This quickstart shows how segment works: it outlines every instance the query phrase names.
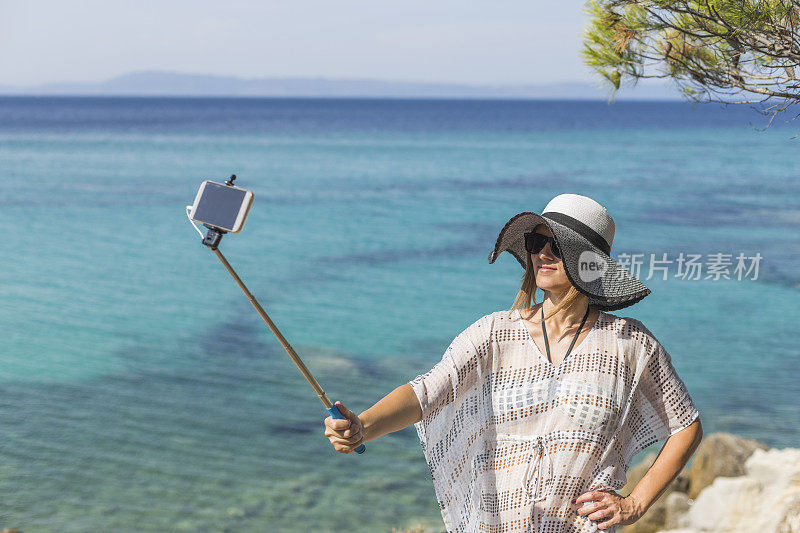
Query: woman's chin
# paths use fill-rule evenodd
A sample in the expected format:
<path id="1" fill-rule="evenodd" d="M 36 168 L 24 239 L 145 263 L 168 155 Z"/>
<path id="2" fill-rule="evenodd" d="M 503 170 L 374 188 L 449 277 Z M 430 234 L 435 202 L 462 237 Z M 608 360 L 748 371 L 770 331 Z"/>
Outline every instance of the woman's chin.
<path id="1" fill-rule="evenodd" d="M 542 284 L 537 284 L 538 288 L 544 291 L 556 293 L 560 293 L 565 292 L 570 288 L 551 284 L 544 283 Z"/>

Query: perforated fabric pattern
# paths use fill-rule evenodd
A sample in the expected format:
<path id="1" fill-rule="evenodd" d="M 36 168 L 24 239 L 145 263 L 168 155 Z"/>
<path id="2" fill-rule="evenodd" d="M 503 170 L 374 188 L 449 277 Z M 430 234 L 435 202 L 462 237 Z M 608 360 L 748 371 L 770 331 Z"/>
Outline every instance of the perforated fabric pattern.
<path id="1" fill-rule="evenodd" d="M 456 336 L 434 368 L 409 381 L 421 404 L 423 419 L 415 425 L 429 468 L 447 532 L 503 532 L 534 531 L 542 533 L 616 531 L 615 526 L 601 531 L 594 522 L 576 515 L 571 499 L 589 490 L 618 490 L 624 486 L 631 459 L 642 449 L 685 428 L 700 415 L 672 364 L 668 353 L 641 321 L 602 312 L 587 337 L 556 368 L 537 348 L 517 311 L 497 311 L 480 318 Z"/>

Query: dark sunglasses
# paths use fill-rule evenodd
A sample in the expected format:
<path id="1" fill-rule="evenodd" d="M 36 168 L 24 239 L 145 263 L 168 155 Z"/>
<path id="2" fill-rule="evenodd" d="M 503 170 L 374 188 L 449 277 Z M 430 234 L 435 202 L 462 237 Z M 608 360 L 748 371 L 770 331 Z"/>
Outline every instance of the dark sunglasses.
<path id="1" fill-rule="evenodd" d="M 525 234 L 525 245 L 526 249 L 529 253 L 536 254 L 542 250 L 546 243 L 550 242 L 550 248 L 553 254 L 557 258 L 561 258 L 561 254 L 557 244 L 553 237 L 548 236 L 538 233 L 529 232 Z"/>

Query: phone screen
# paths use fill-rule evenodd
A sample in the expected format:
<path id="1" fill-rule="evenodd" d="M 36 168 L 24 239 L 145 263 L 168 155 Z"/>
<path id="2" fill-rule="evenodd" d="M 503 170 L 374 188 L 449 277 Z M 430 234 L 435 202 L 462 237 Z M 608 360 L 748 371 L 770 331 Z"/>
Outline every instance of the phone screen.
<path id="1" fill-rule="evenodd" d="M 193 215 L 194 219 L 216 227 L 229 230 L 233 229 L 246 195 L 247 191 L 241 190 L 211 182 L 207 182 Z"/>

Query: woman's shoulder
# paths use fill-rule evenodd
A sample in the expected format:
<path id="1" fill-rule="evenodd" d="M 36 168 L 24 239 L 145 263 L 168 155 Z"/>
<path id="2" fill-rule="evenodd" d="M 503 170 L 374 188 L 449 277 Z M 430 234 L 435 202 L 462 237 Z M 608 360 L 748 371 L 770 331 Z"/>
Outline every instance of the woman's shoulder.
<path id="1" fill-rule="evenodd" d="M 466 329 L 473 336 L 481 338 L 485 338 L 491 335 L 492 331 L 496 329 L 496 325 L 504 319 L 501 317 L 502 311 L 495 311 L 483 315 L 471 323 Z"/>
<path id="2" fill-rule="evenodd" d="M 636 318 L 627 316 L 619 316 L 612 313 L 608 313 L 604 312 L 609 328 L 614 334 L 620 344 L 639 352 L 649 352 L 660 345 L 659 341 L 653 332 L 640 320 Z"/>
<path id="3" fill-rule="evenodd" d="M 460 334 L 469 338 L 476 346 L 493 338 L 497 331 L 501 330 L 505 327 L 512 326 L 511 322 L 515 320 L 516 313 L 509 310 L 501 310 L 488 313 L 481 316 L 470 323 Z"/>

